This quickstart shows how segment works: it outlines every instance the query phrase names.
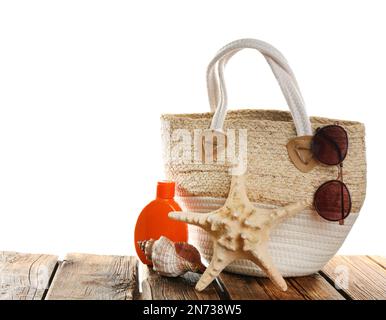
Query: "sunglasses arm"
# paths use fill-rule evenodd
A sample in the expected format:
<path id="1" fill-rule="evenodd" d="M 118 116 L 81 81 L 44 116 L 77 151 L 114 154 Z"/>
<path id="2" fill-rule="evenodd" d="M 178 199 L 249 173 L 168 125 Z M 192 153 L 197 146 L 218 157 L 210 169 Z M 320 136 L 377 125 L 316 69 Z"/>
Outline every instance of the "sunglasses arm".
<path id="1" fill-rule="evenodd" d="M 343 182 L 343 165 L 342 161 L 339 165 L 338 163 L 338 175 L 337 180 L 339 180 Z M 344 216 L 344 207 L 343 191 L 343 187 L 341 186 L 342 189 L 341 192 L 342 199 L 341 200 L 342 207 L 341 212 L 342 210 L 342 216 Z M 344 219 L 340 219 L 342 220 L 339 220 L 339 225 L 344 225 Z"/>

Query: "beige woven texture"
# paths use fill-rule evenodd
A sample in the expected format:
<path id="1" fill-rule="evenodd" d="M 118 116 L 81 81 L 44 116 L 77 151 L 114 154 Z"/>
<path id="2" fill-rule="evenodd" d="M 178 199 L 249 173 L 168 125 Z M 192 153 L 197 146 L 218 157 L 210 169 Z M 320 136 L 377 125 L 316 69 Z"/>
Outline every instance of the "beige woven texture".
<path id="1" fill-rule="evenodd" d="M 290 113 L 282 111 L 248 110 L 240 110 L 238 111 L 229 111 L 225 123 L 225 132 L 227 128 L 238 129 L 247 129 L 248 141 L 248 155 L 247 162 L 248 170 L 247 181 L 248 195 L 251 201 L 277 205 L 285 204 L 305 199 L 312 200 L 315 190 L 324 182 L 331 179 L 336 179 L 338 172 L 336 166 L 318 166 L 308 173 L 302 173 L 295 168 L 288 156 L 286 145 L 290 138 L 297 137 Z M 230 177 L 226 166 L 221 165 L 189 164 L 173 163 L 165 164 L 167 178 L 176 181 L 178 186 L 177 194 L 181 196 L 208 196 L 226 198 L 230 184 Z M 364 200 L 366 187 L 366 167 L 364 133 L 364 125 L 358 122 L 311 117 L 313 129 L 338 122 L 347 131 L 349 138 L 349 150 L 343 166 L 344 181 L 348 187 L 352 197 L 352 212 L 359 212 Z M 187 129 L 193 133 L 193 129 L 207 129 L 210 123 L 212 113 L 203 114 L 169 115 L 162 115 L 163 124 L 167 121 L 170 125 L 170 130 L 181 129 Z M 164 137 L 171 132 L 162 132 Z"/>
<path id="2" fill-rule="evenodd" d="M 247 186 L 249 199 L 256 204 L 279 206 L 305 199 L 312 203 L 314 192 L 324 182 L 338 177 L 338 167 L 319 165 L 308 173 L 303 173 L 295 168 L 288 156 L 286 145 L 290 138 L 296 137 L 295 127 L 290 113 L 285 111 L 263 110 L 237 110 L 228 112 L 225 122 L 224 131 L 228 129 L 247 129 Z M 291 219 L 277 230 L 271 237 L 271 253 L 284 276 L 309 274 L 318 270 L 336 253 L 350 230 L 364 201 L 366 186 L 365 132 L 363 123 L 315 117 L 311 117 L 312 129 L 336 123 L 344 127 L 349 136 L 349 149 L 343 168 L 344 181 L 349 189 L 352 197 L 352 214 L 346 220 L 346 226 L 322 220 L 312 208 Z M 165 160 L 165 170 L 167 178 L 177 183 L 177 193 L 183 207 L 191 210 L 204 212 L 220 206 L 227 196 L 231 180 L 227 165 L 203 164 L 173 161 L 173 155 L 170 162 Z M 173 131 L 179 129 L 188 130 L 193 135 L 195 129 L 208 129 L 213 113 L 196 114 L 162 115 L 162 136 L 164 142 L 170 141 L 170 148 L 164 145 L 164 151 L 168 152 L 180 142 L 169 139 Z M 210 241 L 204 231 L 196 230 L 191 232 L 190 237 L 205 257 L 210 258 Z M 256 266 L 240 262 L 227 269 L 235 272 L 256 275 L 262 275 Z M 165 154 L 164 158 L 170 160 L 170 155 Z"/>

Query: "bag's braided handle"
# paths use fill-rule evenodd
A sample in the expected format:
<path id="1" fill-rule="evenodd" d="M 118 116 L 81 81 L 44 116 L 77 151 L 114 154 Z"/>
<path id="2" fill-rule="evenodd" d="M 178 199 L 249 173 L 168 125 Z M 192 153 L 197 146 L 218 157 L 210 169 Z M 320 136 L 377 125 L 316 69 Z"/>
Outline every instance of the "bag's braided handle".
<path id="1" fill-rule="evenodd" d="M 262 41 L 253 39 L 241 39 L 232 42 L 220 49 L 216 55 L 209 64 L 207 70 L 207 83 L 209 99 L 211 109 L 214 114 L 211 124 L 211 129 L 217 131 L 222 131 L 223 126 L 227 110 L 227 95 L 224 77 L 224 69 L 226 64 L 234 54 L 243 49 L 248 48 L 255 49 L 262 53 L 270 66 L 275 76 L 284 95 L 291 112 L 297 132 L 299 136 L 312 134 L 311 124 L 306 112 L 303 99 L 295 77 L 291 69 L 283 55 L 275 48 L 268 44 Z"/>

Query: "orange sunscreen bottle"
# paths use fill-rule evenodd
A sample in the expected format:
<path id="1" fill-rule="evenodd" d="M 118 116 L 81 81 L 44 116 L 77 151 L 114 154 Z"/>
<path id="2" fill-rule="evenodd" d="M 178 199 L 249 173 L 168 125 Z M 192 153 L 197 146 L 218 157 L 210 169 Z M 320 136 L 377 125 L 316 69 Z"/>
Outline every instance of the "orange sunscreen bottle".
<path id="1" fill-rule="evenodd" d="M 141 261 L 145 264 L 151 265 L 151 262 L 147 260 L 144 254 L 138 245 L 137 241 L 153 239 L 156 240 L 163 236 L 164 236 L 175 242 L 180 241 L 186 242 L 188 239 L 188 230 L 185 223 L 169 219 L 167 214 L 172 211 L 182 211 L 178 204 L 174 199 L 175 189 L 175 183 L 170 181 L 162 181 L 157 183 L 157 194 L 156 199 L 151 202 L 143 209 L 138 218 L 136 223 L 134 237 L 136 252 Z"/>

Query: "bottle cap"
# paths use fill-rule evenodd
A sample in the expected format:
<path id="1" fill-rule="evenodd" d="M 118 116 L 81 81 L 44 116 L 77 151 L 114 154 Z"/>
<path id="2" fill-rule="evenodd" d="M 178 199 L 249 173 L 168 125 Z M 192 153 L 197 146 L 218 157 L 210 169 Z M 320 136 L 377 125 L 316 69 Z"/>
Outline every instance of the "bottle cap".
<path id="1" fill-rule="evenodd" d="M 175 193 L 175 182 L 171 181 L 159 181 L 157 184 L 157 198 L 170 199 L 171 199 L 174 197 Z"/>

